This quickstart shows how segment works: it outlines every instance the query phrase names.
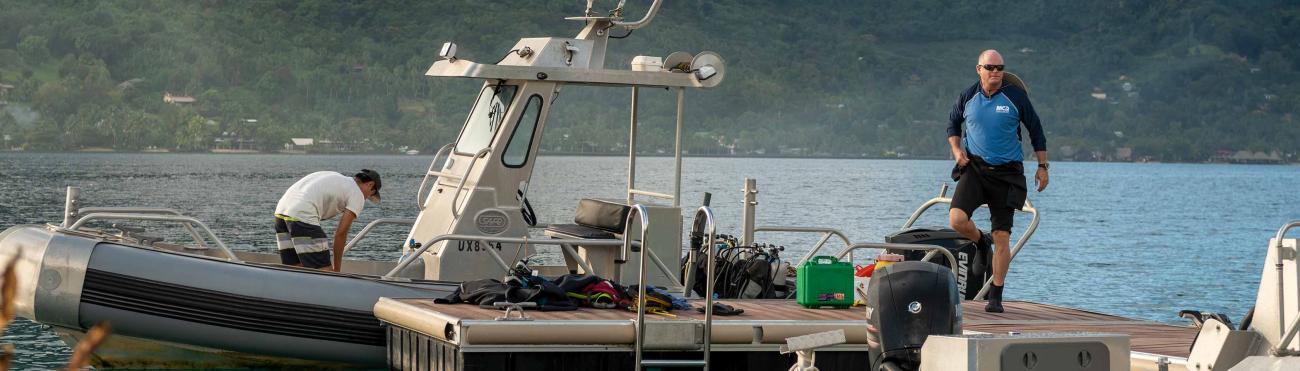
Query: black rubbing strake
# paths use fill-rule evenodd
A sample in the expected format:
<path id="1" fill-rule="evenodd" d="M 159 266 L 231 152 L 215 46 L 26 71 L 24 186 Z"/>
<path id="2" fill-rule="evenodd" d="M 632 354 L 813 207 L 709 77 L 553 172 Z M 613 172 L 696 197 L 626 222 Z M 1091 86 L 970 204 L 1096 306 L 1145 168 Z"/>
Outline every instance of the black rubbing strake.
<path id="1" fill-rule="evenodd" d="M 274 300 L 177 285 L 88 268 L 85 279 L 81 302 L 144 314 L 216 326 L 256 332 L 333 341 L 383 346 L 385 335 L 380 323 L 371 312 L 327 307 L 316 305 Z"/>

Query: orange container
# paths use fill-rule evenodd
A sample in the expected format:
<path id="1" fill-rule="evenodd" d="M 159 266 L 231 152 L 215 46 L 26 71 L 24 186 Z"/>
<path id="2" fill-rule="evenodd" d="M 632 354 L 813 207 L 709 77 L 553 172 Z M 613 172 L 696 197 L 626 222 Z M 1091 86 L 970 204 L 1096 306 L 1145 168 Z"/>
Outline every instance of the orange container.
<path id="1" fill-rule="evenodd" d="M 883 268 L 887 266 L 904 260 L 904 256 L 900 254 L 884 253 L 880 253 L 877 257 L 874 271 L 878 271 Z"/>

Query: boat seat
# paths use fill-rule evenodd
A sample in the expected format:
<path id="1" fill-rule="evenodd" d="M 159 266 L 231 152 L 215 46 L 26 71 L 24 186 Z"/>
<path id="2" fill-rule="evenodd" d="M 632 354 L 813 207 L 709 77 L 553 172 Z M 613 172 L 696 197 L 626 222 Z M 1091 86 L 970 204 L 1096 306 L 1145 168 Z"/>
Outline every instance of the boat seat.
<path id="1" fill-rule="evenodd" d="M 552 224 L 546 228 L 544 233 L 548 236 L 561 238 L 584 239 L 616 239 L 617 237 L 614 233 L 606 230 L 584 226 L 577 224 Z"/>
<path id="2" fill-rule="evenodd" d="M 567 237 L 583 239 L 618 239 L 620 234 L 624 232 L 627 216 L 631 209 L 628 205 L 616 201 L 593 199 L 581 199 L 575 213 L 574 224 L 554 224 L 545 229 L 545 234 L 554 237 Z"/>
<path id="3" fill-rule="evenodd" d="M 581 199 L 575 213 L 574 224 L 553 224 L 544 229 L 544 235 L 552 238 L 590 240 L 621 240 L 631 207 L 618 201 L 591 199 Z M 586 271 L 587 274 L 595 274 L 613 272 L 616 262 L 618 249 L 608 246 L 585 246 L 581 243 L 572 245 L 561 245 L 565 263 L 570 273 L 579 273 L 579 261 L 587 261 L 594 271 Z"/>

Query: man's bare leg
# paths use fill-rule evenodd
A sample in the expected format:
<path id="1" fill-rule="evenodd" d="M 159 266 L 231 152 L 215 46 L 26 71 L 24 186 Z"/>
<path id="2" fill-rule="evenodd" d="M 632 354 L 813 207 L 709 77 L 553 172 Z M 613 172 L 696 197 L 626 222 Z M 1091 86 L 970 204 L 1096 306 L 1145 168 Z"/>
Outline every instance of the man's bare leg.
<path id="1" fill-rule="evenodd" d="M 985 297 L 987 301 L 985 312 L 1000 313 L 1004 312 L 1002 301 L 1003 286 L 1005 285 L 1005 278 L 1009 268 L 1010 257 L 1009 244 L 1010 231 L 1004 231 L 996 230 L 992 232 L 992 238 L 995 246 L 993 260 L 993 274 L 992 283 Z"/>
<path id="2" fill-rule="evenodd" d="M 999 286 L 1004 286 L 1005 282 L 1005 278 L 1009 269 L 1009 265 L 1011 258 L 1009 248 L 1009 242 L 1010 232 L 997 230 L 991 233 L 995 248 L 993 258 L 993 284 Z"/>
<path id="3" fill-rule="evenodd" d="M 973 222 L 963 209 L 956 208 L 950 208 L 949 222 L 952 228 L 964 237 L 972 241 L 979 241 L 980 237 L 980 232 Z"/>

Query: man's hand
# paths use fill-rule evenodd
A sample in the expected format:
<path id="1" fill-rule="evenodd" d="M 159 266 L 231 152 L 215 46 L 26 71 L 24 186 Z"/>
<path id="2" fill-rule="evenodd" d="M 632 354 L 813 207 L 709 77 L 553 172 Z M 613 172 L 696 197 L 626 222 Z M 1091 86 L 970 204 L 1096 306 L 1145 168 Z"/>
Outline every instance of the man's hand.
<path id="1" fill-rule="evenodd" d="M 1048 186 L 1049 180 L 1048 170 L 1045 168 L 1039 167 L 1036 173 L 1035 178 L 1035 182 L 1037 186 L 1037 191 L 1040 192 L 1044 190 Z"/>
<path id="2" fill-rule="evenodd" d="M 970 162 L 969 158 L 964 151 L 959 150 L 955 150 L 953 153 L 956 163 L 960 167 L 964 167 Z"/>
<path id="3" fill-rule="evenodd" d="M 958 167 L 965 167 L 969 162 L 969 158 L 960 143 L 961 137 L 957 136 L 951 136 L 947 138 L 950 145 L 950 149 Z"/>

